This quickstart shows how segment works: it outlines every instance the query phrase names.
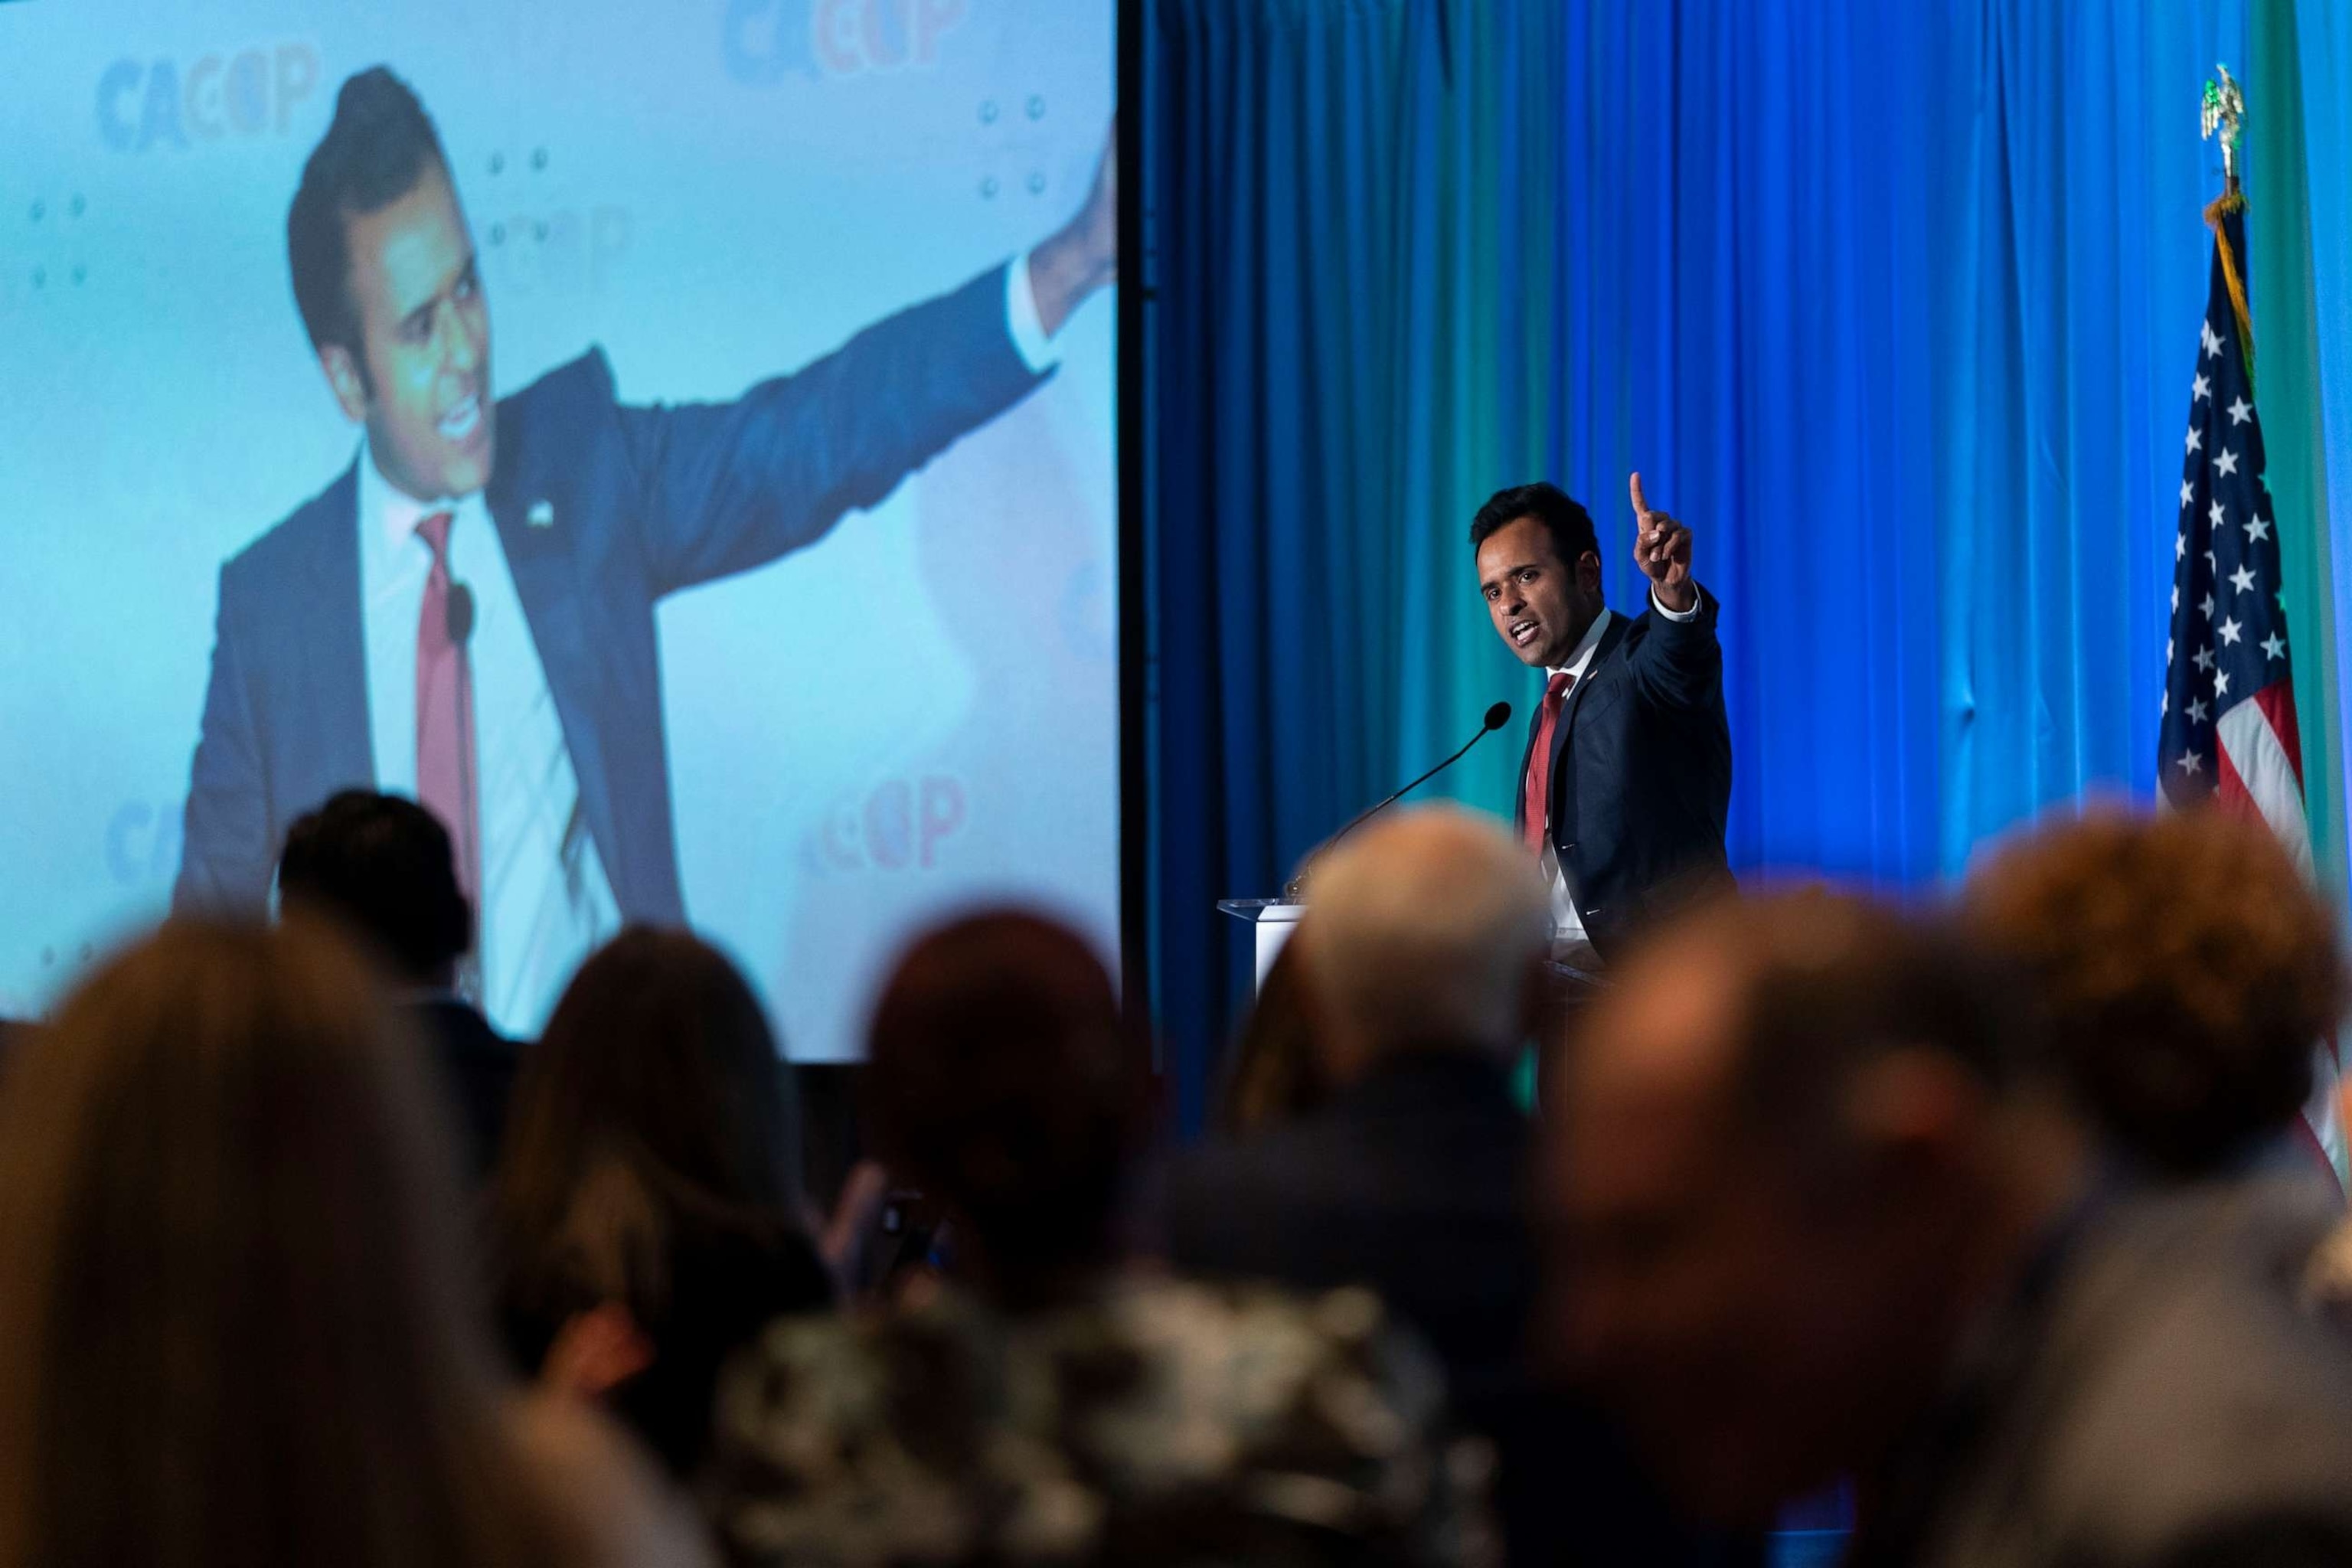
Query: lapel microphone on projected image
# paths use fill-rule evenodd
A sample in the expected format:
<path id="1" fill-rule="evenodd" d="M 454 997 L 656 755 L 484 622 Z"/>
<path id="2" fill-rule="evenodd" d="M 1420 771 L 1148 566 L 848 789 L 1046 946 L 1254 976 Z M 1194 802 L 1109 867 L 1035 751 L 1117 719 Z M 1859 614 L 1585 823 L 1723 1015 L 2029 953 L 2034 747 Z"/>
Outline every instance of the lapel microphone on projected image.
<path id="1" fill-rule="evenodd" d="M 1486 710 L 1481 729 L 1452 754 L 1387 797 L 1358 815 L 1308 854 L 1283 892 L 1286 900 L 1297 900 L 1307 874 L 1314 861 L 1356 828 L 1407 794 L 1458 761 L 1486 735 L 1506 726 L 1513 714 L 1512 703 L 1498 700 Z"/>

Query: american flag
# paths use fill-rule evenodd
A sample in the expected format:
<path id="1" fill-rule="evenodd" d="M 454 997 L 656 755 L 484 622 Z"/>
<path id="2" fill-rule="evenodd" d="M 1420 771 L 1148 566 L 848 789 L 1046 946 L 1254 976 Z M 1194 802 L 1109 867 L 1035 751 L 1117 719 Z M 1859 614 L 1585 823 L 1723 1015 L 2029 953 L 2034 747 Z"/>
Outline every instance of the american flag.
<path id="1" fill-rule="evenodd" d="M 2159 747 L 2159 785 L 2168 802 L 2181 809 L 2206 803 L 2261 816 L 2308 876 L 2315 863 L 2304 797 L 2302 758 L 2284 610 L 2280 544 L 2263 475 L 2265 457 L 2248 366 L 2246 331 L 2229 285 L 2231 270 L 2244 278 L 2242 214 L 2223 212 L 2217 233 L 2186 436 Z M 2315 1095 L 2305 1119 L 2341 1180 L 2346 1172 L 2345 1143 L 2333 1110 L 2340 1064 L 2333 1041 L 2320 1046 Z"/>

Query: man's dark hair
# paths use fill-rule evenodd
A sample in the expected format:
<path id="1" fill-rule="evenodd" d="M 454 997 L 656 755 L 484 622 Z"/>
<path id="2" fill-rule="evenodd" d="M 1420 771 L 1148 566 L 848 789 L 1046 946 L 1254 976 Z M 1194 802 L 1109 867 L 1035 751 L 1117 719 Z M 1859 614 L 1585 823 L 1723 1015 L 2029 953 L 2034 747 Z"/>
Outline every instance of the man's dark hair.
<path id="1" fill-rule="evenodd" d="M 2019 965 L 2050 1019 L 2056 1072 L 2078 1107 L 2125 1152 L 2162 1173 L 2187 1178 L 2218 1172 L 2290 1127 L 2311 1092 L 2314 1045 L 2334 1030 L 2352 991 L 2334 908 L 2307 884 L 2265 823 L 2212 810 L 2151 815 L 2103 812 L 2042 827 L 1981 866 L 1971 879 L 1962 906 L 1983 939 Z"/>
<path id="2" fill-rule="evenodd" d="M 2000 1099 L 2016 1090 L 2038 1065 L 2044 1050 L 2038 1019 L 2013 969 L 1948 920 L 1919 916 L 1865 898 L 1813 888 L 1756 897 L 1721 900 L 1658 933 L 1654 940 L 1699 955 L 1731 981 L 1737 994 L 1730 1023 L 1737 1044 L 1729 1105 L 1738 1122 L 1796 1154 L 1816 1190 L 1837 1194 L 1852 1184 L 1846 1089 L 1857 1071 L 1896 1049 L 1922 1049 L 1944 1057 Z"/>
<path id="3" fill-rule="evenodd" d="M 1000 1292 L 1018 1296 L 1111 1261 L 1113 1219 L 1142 1110 L 1137 1050 L 1123 1023 L 1115 987 L 1098 959 L 1075 932 L 1033 915 L 998 911 L 967 918 L 922 938 L 906 953 L 885 988 L 870 1026 L 865 1106 L 877 1154 L 970 1225 Z"/>
<path id="4" fill-rule="evenodd" d="M 1539 481 L 1496 491 L 1478 510 L 1470 527 L 1470 542 L 1474 552 L 1494 534 L 1521 518 L 1533 517 L 1545 527 L 1563 566 L 1572 571 L 1583 553 L 1600 554 L 1593 520 L 1580 503 L 1549 482 Z"/>
<path id="5" fill-rule="evenodd" d="M 413 91 L 387 68 L 379 65 L 350 77 L 339 90 L 332 123 L 308 160 L 288 217 L 289 255 L 297 304 L 314 349 L 341 345 L 360 360 L 360 325 L 350 287 L 348 220 L 385 207 L 415 187 L 428 165 L 448 166 L 434 125 Z"/>
<path id="6" fill-rule="evenodd" d="M 412 982 L 426 983 L 469 949 L 472 936 L 471 910 L 457 881 L 451 837 L 433 814 L 411 799 L 353 789 L 337 794 L 317 810 L 300 817 L 290 826 L 278 869 L 281 906 L 323 915 L 371 940 Z"/>
<path id="7" fill-rule="evenodd" d="M 1754 1112 L 1787 1125 L 1836 1110 L 1846 1075 L 1891 1049 L 1920 1047 L 1944 1055 L 1996 1094 L 2012 1089 L 2037 1062 L 2040 1040 L 2016 974 L 1943 918 L 1913 914 L 1866 899 L 1815 889 L 1758 899 L 1741 911 L 1754 942 L 1743 1016 L 1745 1099 Z"/>

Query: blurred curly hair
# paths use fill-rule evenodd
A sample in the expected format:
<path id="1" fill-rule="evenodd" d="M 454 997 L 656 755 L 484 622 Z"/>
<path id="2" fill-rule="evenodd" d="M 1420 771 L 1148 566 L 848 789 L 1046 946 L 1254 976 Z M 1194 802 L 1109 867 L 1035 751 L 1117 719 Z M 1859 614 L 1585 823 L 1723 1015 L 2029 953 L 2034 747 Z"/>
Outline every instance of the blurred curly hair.
<path id="1" fill-rule="evenodd" d="M 2112 810 L 2040 828 L 1997 854 L 1970 877 L 1961 898 L 1962 919 L 2036 984 L 2057 1072 L 2081 1110 L 2126 1152 L 2171 1177 L 2210 1174 L 2262 1137 L 2282 1130 L 2310 1096 L 2313 1046 L 2337 1026 L 2347 998 L 2347 974 L 2334 910 L 2314 891 L 2264 825 L 2210 809 L 2149 816 Z"/>

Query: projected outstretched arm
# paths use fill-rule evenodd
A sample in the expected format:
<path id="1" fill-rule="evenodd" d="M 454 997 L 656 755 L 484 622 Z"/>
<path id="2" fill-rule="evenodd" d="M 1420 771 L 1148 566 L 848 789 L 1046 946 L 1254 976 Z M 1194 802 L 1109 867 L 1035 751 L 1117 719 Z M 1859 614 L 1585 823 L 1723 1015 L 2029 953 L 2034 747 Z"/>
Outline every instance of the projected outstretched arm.
<path id="1" fill-rule="evenodd" d="M 873 505 L 954 440 L 1005 411 L 1051 374 L 1033 369 L 1015 344 L 1012 321 L 1016 280 L 1001 267 L 947 295 L 909 308 L 862 331 L 838 350 L 793 374 L 761 384 L 732 403 L 618 410 L 644 487 L 642 529 L 653 576 L 665 593 L 754 567 L 815 541 L 848 510 Z M 1113 129 L 1081 209 L 1023 260 L 1038 324 L 1049 336 L 1116 274 L 1116 132 Z"/>

